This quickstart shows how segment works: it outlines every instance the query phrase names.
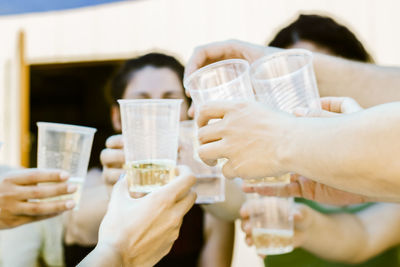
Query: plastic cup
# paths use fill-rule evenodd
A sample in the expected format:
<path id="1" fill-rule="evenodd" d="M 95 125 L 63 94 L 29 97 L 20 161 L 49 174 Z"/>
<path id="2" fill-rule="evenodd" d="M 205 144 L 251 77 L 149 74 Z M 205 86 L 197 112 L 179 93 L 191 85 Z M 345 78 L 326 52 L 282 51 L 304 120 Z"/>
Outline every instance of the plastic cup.
<path id="1" fill-rule="evenodd" d="M 195 158 L 195 145 L 197 141 L 195 131 L 195 122 L 190 120 L 180 122 L 180 143 L 178 159 L 179 164 L 181 164 L 189 166 L 196 178 L 196 183 L 193 189 L 197 194 L 196 204 L 209 204 L 219 202 L 223 202 L 225 199 L 225 180 L 220 166 L 211 167 L 200 161 Z"/>
<path id="2" fill-rule="evenodd" d="M 256 194 L 248 194 L 248 198 L 245 205 L 249 208 L 250 222 L 252 229 L 252 238 L 258 254 L 263 255 L 271 255 L 282 254 L 290 252 L 293 250 L 293 238 L 294 234 L 293 213 L 293 198 L 269 197 Z"/>
<path id="3" fill-rule="evenodd" d="M 195 119 L 197 116 L 199 109 L 202 105 L 211 101 L 255 101 L 255 96 L 252 87 L 250 77 L 250 65 L 246 60 L 238 59 L 230 59 L 217 62 L 206 66 L 196 71 L 184 80 L 184 87 L 189 91 L 195 107 Z M 199 162 L 201 160 L 198 155 L 198 149 L 199 145 L 197 135 L 197 125 L 196 128 L 195 157 Z M 225 163 L 227 159 L 219 159 L 218 162 L 219 167 Z M 208 123 L 212 123 L 218 120 L 212 120 Z"/>
<path id="4" fill-rule="evenodd" d="M 277 109 L 287 112 L 292 113 L 294 109 L 301 107 L 313 109 L 321 109 L 317 85 L 312 63 L 312 53 L 306 50 L 300 49 L 290 49 L 264 57 L 254 62 L 251 67 L 251 81 L 258 101 Z M 259 179 L 254 179 L 246 180 L 246 183 L 256 186 L 262 186 L 274 184 L 284 184 L 290 182 L 290 173 L 277 177 L 266 177 Z"/>
<path id="5" fill-rule="evenodd" d="M 190 93 L 195 106 L 196 111 L 204 104 L 211 101 L 247 100 L 251 101 L 255 101 L 255 98 L 250 79 L 250 66 L 247 61 L 240 59 L 231 59 L 217 62 L 206 66 L 198 70 L 189 76 L 184 82 L 184 86 Z"/>
<path id="6" fill-rule="evenodd" d="M 171 181 L 175 176 L 175 169 L 177 157 L 179 132 L 180 108 L 183 100 L 171 99 L 134 99 L 130 100 L 118 100 L 120 107 L 125 158 L 125 167 L 130 193 L 149 193 Z"/>
<path id="7" fill-rule="evenodd" d="M 75 193 L 52 198 L 42 199 L 44 201 L 74 199 L 76 205 L 75 210 L 79 210 L 79 204 L 83 186 L 86 177 L 93 139 L 96 129 L 88 127 L 64 124 L 40 122 L 37 123 L 38 129 L 38 168 L 60 169 L 68 172 L 70 176 L 68 183 L 73 183 L 77 185 L 78 189 Z"/>
<path id="8" fill-rule="evenodd" d="M 300 49 L 290 49 L 264 57 L 254 62 L 251 67 L 251 79 L 257 100 L 264 103 L 286 112 L 292 113 L 295 108 L 303 107 L 313 109 L 321 109 L 318 90 L 312 62 L 313 57 L 311 51 Z"/>

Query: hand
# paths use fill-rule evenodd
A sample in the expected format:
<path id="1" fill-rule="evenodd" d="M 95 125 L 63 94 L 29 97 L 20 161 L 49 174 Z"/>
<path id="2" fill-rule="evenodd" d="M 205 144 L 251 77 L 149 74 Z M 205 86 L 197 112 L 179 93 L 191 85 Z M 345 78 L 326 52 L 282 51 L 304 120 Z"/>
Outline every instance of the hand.
<path id="1" fill-rule="evenodd" d="M 309 231 L 313 226 L 314 221 L 314 217 L 319 213 L 314 210 L 303 204 L 299 204 L 295 203 L 293 218 L 294 218 L 294 232 L 293 243 L 294 247 L 299 247 L 303 245 L 307 239 L 307 235 Z M 242 207 L 240 211 L 241 221 L 241 227 L 246 236 L 245 235 L 245 240 L 248 246 L 253 246 L 252 231 L 252 226 L 250 222 L 250 218 L 251 202 L 246 202 Z M 259 255 L 263 258 L 268 255 Z"/>
<path id="2" fill-rule="evenodd" d="M 12 228 L 24 224 L 56 216 L 60 213 L 74 208 L 75 205 L 74 200 L 41 202 L 29 202 L 30 199 L 39 199 L 52 197 L 56 197 L 61 195 L 74 193 L 77 189 L 76 185 L 65 183 L 69 177 L 67 173 L 56 170 L 27 169 L 9 172 L 1 177 L 0 188 L 0 229 Z M 38 183 L 55 183 L 53 184 L 38 185 Z"/>
<path id="3" fill-rule="evenodd" d="M 200 110 L 199 117 L 197 122 L 200 128 L 198 132 L 199 141 L 201 145 L 199 149 L 199 155 L 204 162 L 209 165 L 215 165 L 217 159 L 224 158 L 228 159 L 223 168 L 224 177 L 231 178 L 239 177 L 244 179 L 261 178 L 271 176 L 280 176 L 291 170 L 284 170 L 280 163 L 283 159 L 282 152 L 287 144 L 292 125 L 296 118 L 289 114 L 269 109 L 264 105 L 254 102 L 214 102 L 202 106 Z M 210 119 L 222 119 L 211 124 L 207 124 Z"/>
<path id="4" fill-rule="evenodd" d="M 118 180 L 120 176 L 124 173 L 123 166 L 125 162 L 125 157 L 123 149 L 123 142 L 122 135 L 113 135 L 107 139 L 106 144 L 106 148 L 102 150 L 100 157 L 103 167 L 103 171 L 102 175 L 103 179 L 107 185 L 112 187 Z"/>
<path id="5" fill-rule="evenodd" d="M 340 114 L 348 114 L 360 111 L 363 109 L 354 99 L 347 97 L 324 97 L 320 99 L 321 103 L 322 110 L 311 110 L 303 108 L 299 108 L 294 110 L 294 115 L 301 117 L 330 117 L 337 116 Z"/>
<path id="6" fill-rule="evenodd" d="M 226 40 L 228 41 L 217 42 L 204 45 L 196 47 L 191 57 L 186 65 L 185 72 L 185 77 L 187 77 L 192 73 L 198 69 L 206 65 L 219 61 L 229 59 L 237 58 L 244 59 L 251 63 L 261 57 L 272 53 L 280 50 L 279 48 L 267 47 L 262 46 L 249 43 L 237 40 Z"/>
<path id="7" fill-rule="evenodd" d="M 115 255 L 119 255 L 122 262 L 122 266 L 152 266 L 168 253 L 178 236 L 183 217 L 187 213 L 194 203 L 196 198 L 195 193 L 190 191 L 195 182 L 195 177 L 181 169 L 180 170 L 181 174 L 170 183 L 151 193 L 139 199 L 134 199 L 130 197 L 126 180 L 124 178 L 115 185 L 113 191 L 107 212 L 101 224 L 99 232 L 99 242 L 96 248 L 98 250 L 113 250 Z"/>
<path id="8" fill-rule="evenodd" d="M 345 205 L 358 204 L 372 201 L 364 196 L 359 195 L 340 190 L 311 180 L 296 174 L 292 175 L 290 184 L 286 185 L 283 187 L 272 187 L 268 186 L 262 187 L 261 186 L 255 187 L 243 185 L 243 191 L 247 193 L 255 192 L 261 195 L 271 196 L 294 197 L 300 197 L 326 204 L 335 205 Z"/>

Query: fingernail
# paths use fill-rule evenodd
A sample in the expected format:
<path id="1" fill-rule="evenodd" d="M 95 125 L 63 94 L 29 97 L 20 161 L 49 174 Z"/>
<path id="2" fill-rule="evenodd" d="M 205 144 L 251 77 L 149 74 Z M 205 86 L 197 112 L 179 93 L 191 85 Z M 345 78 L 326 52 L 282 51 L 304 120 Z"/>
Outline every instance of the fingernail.
<path id="1" fill-rule="evenodd" d="M 73 184 L 69 184 L 67 188 L 67 192 L 70 193 L 72 193 L 76 191 L 78 187 L 77 185 Z"/>
<path id="2" fill-rule="evenodd" d="M 63 171 L 61 172 L 60 173 L 60 180 L 67 180 L 69 177 L 69 173 L 67 171 Z"/>
<path id="3" fill-rule="evenodd" d="M 293 112 L 294 115 L 299 116 L 306 116 L 308 112 L 308 109 L 307 108 L 299 107 L 300 108 L 296 108 Z"/>
<path id="4" fill-rule="evenodd" d="M 71 209 L 75 207 L 75 203 L 74 200 L 69 200 L 65 203 L 65 207 L 68 209 Z"/>

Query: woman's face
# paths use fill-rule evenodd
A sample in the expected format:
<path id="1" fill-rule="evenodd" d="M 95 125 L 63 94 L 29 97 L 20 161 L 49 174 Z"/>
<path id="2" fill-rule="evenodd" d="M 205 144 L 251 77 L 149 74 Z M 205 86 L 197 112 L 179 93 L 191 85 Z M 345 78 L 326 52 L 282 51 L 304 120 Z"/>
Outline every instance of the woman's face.
<path id="1" fill-rule="evenodd" d="M 123 95 L 123 99 L 185 99 L 182 82 L 174 71 L 167 67 L 157 68 L 151 66 L 147 66 L 135 72 L 129 82 Z M 117 131 L 121 130 L 119 111 L 118 106 L 112 109 L 112 117 L 114 129 Z M 181 120 L 186 120 L 187 118 L 188 103 L 184 100 L 181 109 Z"/>

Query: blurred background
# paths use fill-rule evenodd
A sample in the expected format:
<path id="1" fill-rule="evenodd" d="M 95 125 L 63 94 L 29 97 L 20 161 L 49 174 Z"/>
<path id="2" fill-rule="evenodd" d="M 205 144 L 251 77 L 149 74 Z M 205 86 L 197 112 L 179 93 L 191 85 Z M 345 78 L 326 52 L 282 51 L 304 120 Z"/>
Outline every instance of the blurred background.
<path id="1" fill-rule="evenodd" d="M 394 65 L 400 61 L 397 45 L 400 37 L 393 33 L 400 24 L 400 1 L 396 0 L 256 0 L 138 0 L 134 1 L 92 0 L 79 1 L 23 0 L 6 1 L 0 0 L 0 141 L 4 143 L 0 150 L 0 163 L 15 166 L 36 166 L 36 121 L 48 121 L 91 126 L 98 128 L 90 166 L 99 165 L 98 157 L 106 138 L 112 133 L 108 105 L 102 96 L 109 78 L 124 60 L 151 51 L 168 51 L 185 63 L 195 46 L 214 41 L 234 38 L 260 44 L 268 42 L 282 26 L 286 25 L 300 14 L 311 14 L 328 15 L 354 32 L 369 51 L 377 64 Z M 258 258 L 247 253 L 244 243 L 237 241 L 233 266 L 256 266 Z M 239 234 L 237 240 L 244 240 Z"/>

